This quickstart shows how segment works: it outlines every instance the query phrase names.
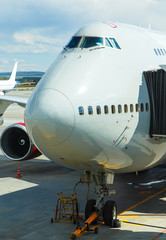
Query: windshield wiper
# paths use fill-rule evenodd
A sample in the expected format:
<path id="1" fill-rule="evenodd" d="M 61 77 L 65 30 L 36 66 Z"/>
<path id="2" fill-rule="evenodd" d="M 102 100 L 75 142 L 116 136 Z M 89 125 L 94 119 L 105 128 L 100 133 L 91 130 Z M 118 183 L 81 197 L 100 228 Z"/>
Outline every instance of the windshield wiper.
<path id="1" fill-rule="evenodd" d="M 101 49 L 106 47 L 102 46 L 98 46 L 100 47 L 94 47 L 96 48 L 89 49 L 89 51 Z"/>

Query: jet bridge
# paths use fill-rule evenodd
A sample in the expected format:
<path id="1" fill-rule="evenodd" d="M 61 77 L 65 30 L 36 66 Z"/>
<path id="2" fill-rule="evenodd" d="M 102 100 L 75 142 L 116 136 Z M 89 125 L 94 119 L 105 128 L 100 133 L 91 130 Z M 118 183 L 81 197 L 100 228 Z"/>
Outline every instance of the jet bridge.
<path id="1" fill-rule="evenodd" d="M 151 137 L 166 137 L 166 72 L 162 69 L 155 71 L 148 71 L 143 73 L 145 78 L 149 94 L 150 102 L 150 108 L 151 112 L 150 121 L 150 129 L 149 133 Z"/>

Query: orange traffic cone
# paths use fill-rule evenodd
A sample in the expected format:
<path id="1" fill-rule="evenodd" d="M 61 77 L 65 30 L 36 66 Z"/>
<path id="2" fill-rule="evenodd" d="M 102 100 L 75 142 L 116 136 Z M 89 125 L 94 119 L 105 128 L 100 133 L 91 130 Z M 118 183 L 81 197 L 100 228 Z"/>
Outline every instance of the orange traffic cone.
<path id="1" fill-rule="evenodd" d="M 22 177 L 20 171 L 20 167 L 18 167 L 17 176 L 15 177 L 20 178 Z"/>

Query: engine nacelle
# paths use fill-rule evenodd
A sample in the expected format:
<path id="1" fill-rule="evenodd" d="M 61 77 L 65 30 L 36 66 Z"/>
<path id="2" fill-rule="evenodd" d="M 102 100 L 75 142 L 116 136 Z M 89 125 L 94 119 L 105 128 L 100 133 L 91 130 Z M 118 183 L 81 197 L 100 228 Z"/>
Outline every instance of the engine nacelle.
<path id="1" fill-rule="evenodd" d="M 40 156 L 41 154 L 40 152 L 32 142 L 28 135 L 26 131 L 25 124 L 23 123 L 17 123 L 7 127 L 2 133 L 0 143 L 2 152 L 3 152 L 5 156 L 6 156 L 10 159 L 15 161 L 18 160 L 26 160 L 34 158 Z"/>

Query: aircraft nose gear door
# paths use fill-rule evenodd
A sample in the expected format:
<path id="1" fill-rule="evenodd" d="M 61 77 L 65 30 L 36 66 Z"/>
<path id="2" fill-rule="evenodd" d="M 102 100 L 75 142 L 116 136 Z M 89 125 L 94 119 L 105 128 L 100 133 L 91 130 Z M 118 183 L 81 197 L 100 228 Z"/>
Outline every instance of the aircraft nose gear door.
<path id="1" fill-rule="evenodd" d="M 150 121 L 150 129 L 149 133 L 151 137 L 157 137 L 155 136 L 162 137 L 166 137 L 166 73 L 165 71 L 161 69 L 162 70 L 144 72 L 144 76 L 146 81 L 147 86 L 150 100 L 150 108 L 151 112 Z"/>

